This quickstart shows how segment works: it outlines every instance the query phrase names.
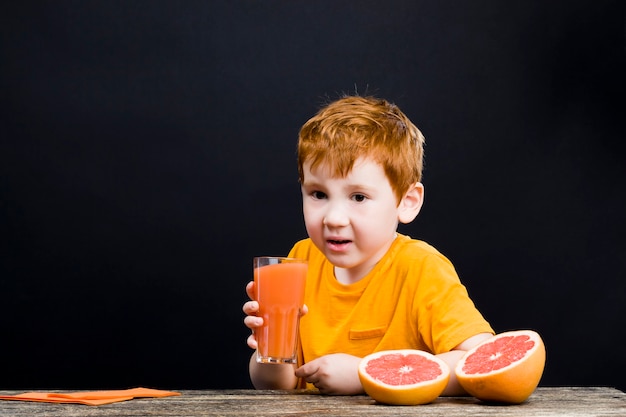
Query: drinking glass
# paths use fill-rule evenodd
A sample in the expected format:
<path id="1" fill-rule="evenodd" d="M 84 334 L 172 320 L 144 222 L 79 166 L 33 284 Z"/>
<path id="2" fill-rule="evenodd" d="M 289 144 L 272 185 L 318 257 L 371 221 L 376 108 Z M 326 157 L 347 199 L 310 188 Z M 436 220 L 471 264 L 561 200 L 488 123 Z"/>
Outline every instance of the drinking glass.
<path id="1" fill-rule="evenodd" d="M 254 330 L 258 345 L 256 361 L 260 363 L 297 363 L 298 329 L 301 309 L 303 305 L 305 284 L 308 266 L 307 261 L 299 259 L 283 257 L 262 256 L 254 258 L 254 269 L 255 295 L 259 305 L 259 311 L 257 315 L 263 318 L 263 326 Z"/>

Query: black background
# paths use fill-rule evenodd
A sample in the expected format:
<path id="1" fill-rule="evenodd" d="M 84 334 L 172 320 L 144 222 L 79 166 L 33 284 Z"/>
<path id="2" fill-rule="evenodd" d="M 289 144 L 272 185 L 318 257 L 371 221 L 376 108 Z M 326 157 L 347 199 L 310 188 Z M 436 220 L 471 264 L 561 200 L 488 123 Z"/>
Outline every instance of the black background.
<path id="1" fill-rule="evenodd" d="M 498 332 L 523 328 L 537 329 L 545 339 L 549 355 L 542 385 L 607 385 L 625 389 L 626 256 L 624 139 L 626 54 L 624 2 L 620 1 L 275 1 L 153 1 L 89 1 L 13 2 L 1 11 L 0 218 L 0 388 L 121 388 L 135 386 L 184 389 L 249 387 L 247 334 L 241 311 L 253 255 L 285 255 L 295 241 L 305 236 L 295 161 L 295 142 L 299 127 L 324 103 L 344 93 L 372 94 L 394 101 L 421 128 L 427 139 L 425 176 L 426 204 L 417 220 L 400 231 L 430 242 L 452 260 L 477 305 Z"/>

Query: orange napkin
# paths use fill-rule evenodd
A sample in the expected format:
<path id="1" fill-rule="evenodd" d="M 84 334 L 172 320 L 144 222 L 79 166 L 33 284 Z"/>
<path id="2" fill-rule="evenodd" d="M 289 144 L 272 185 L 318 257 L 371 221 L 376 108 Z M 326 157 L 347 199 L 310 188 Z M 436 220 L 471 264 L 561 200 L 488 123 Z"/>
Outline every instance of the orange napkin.
<path id="1" fill-rule="evenodd" d="M 130 400 L 134 398 L 159 397 L 177 396 L 182 394 L 175 392 L 165 391 L 145 388 L 133 388 L 135 389 L 100 391 L 64 393 L 53 393 L 31 392 L 15 395 L 0 395 L 0 400 L 14 400 L 43 402 L 62 403 L 76 403 L 90 405 L 94 406 Z"/>

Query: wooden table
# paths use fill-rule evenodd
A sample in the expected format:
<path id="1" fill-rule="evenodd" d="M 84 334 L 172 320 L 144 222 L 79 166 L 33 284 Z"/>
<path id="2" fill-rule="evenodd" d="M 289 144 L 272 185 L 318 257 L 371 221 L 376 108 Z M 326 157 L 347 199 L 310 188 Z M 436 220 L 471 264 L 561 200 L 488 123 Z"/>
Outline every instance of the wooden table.
<path id="1" fill-rule="evenodd" d="M 389 406 L 378 404 L 367 396 L 325 396 L 309 391 L 275 391 L 231 390 L 181 391 L 181 396 L 156 399 L 139 399 L 94 407 L 84 405 L 43 403 L 15 401 L 0 401 L 0 417 L 41 416 L 57 416 L 61 417 L 80 416 L 251 416 L 358 416 L 444 416 L 448 417 L 501 416 L 626 416 L 626 393 L 612 388 L 582 387 L 561 387 L 557 388 L 539 387 L 527 401 L 520 405 L 496 405 L 483 403 L 471 397 L 459 397 L 439 398 L 433 404 L 414 406 Z M 0 391 L 0 394 L 18 394 L 22 391 Z"/>

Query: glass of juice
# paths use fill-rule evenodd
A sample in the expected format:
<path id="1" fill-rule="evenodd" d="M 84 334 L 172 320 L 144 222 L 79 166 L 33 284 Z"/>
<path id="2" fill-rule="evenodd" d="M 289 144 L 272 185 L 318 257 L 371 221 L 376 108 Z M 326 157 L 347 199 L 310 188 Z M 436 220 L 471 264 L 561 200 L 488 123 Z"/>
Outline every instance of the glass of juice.
<path id="1" fill-rule="evenodd" d="M 259 305 L 259 311 L 257 315 L 263 318 L 263 326 L 255 330 L 255 336 L 258 344 L 256 361 L 262 363 L 297 363 L 298 331 L 299 319 L 304 300 L 304 291 L 308 265 L 307 261 L 293 258 L 264 256 L 254 258 L 254 271 L 255 295 Z"/>

